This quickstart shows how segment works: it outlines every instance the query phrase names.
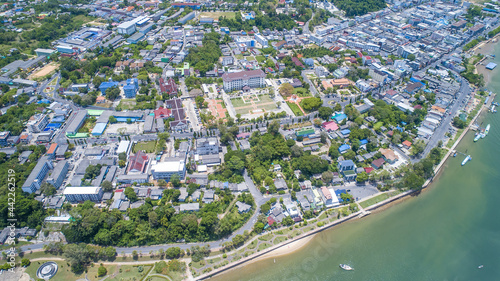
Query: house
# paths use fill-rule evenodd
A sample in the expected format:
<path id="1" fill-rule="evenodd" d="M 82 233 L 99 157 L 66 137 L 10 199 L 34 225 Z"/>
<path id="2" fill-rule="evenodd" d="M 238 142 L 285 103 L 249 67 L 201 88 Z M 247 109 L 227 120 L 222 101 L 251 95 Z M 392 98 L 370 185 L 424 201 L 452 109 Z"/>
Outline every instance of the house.
<path id="1" fill-rule="evenodd" d="M 147 154 L 140 150 L 136 153 L 137 154 L 129 156 L 129 161 L 128 172 L 140 172 L 140 173 L 144 172 L 149 160 L 149 158 Z"/>
<path id="2" fill-rule="evenodd" d="M 343 160 L 345 161 L 340 161 L 338 164 L 338 168 L 339 172 L 342 172 L 348 170 L 353 170 L 355 169 L 355 165 L 353 161 L 351 160 Z"/>
<path id="3" fill-rule="evenodd" d="M 322 128 L 328 132 L 330 132 L 338 130 L 339 128 L 336 122 L 332 121 L 327 121 L 329 122 L 325 122 L 322 124 Z"/>
<path id="4" fill-rule="evenodd" d="M 421 82 L 413 82 L 415 83 L 408 84 L 405 89 L 404 91 L 408 93 L 409 94 L 413 94 L 417 92 L 419 90 L 424 86 Z"/>
<path id="5" fill-rule="evenodd" d="M 412 143 L 410 141 L 406 140 L 402 142 L 402 144 L 406 149 L 410 149 L 412 145 Z"/>
<path id="6" fill-rule="evenodd" d="M 188 197 L 189 195 L 187 191 L 187 188 L 183 187 L 181 188 L 179 188 L 180 194 L 179 198 L 178 196 L 178 201 L 181 202 L 185 202 L 185 201 Z"/>
<path id="7" fill-rule="evenodd" d="M 243 202 L 237 201 L 235 205 L 237 206 L 239 214 L 240 213 L 246 213 L 251 209 L 251 205 L 249 205 Z"/>
<path id="8" fill-rule="evenodd" d="M 380 152 L 382 153 L 384 160 L 390 163 L 390 164 L 394 164 L 399 158 L 395 153 L 394 151 L 390 149 L 386 149 L 380 148 L 379 151 Z"/>
<path id="9" fill-rule="evenodd" d="M 378 158 L 380 159 L 373 160 L 371 164 L 373 168 L 377 169 L 377 170 L 381 168 L 385 162 L 386 161 L 382 158 Z"/>
<path id="10" fill-rule="evenodd" d="M 196 140 L 196 152 L 200 155 L 214 154 L 218 154 L 219 152 L 219 143 L 217 138 L 215 137 L 211 137 L 209 138 L 200 138 Z"/>
<path id="11" fill-rule="evenodd" d="M 288 187 L 285 180 L 281 178 L 277 178 L 279 179 L 275 179 L 274 184 L 276 188 L 278 191 L 281 190 L 286 190 Z"/>
<path id="12" fill-rule="evenodd" d="M 180 207 L 180 212 L 195 212 L 199 211 L 199 203 L 189 203 L 187 204 L 181 204 Z"/>
<path id="13" fill-rule="evenodd" d="M 204 202 L 202 203 L 212 203 L 214 200 L 214 191 L 212 190 L 206 190 L 204 193 L 202 201 Z"/>
<path id="14" fill-rule="evenodd" d="M 344 153 L 351 148 L 348 144 L 344 144 L 340 146 L 338 150 L 339 150 L 340 153 Z"/>

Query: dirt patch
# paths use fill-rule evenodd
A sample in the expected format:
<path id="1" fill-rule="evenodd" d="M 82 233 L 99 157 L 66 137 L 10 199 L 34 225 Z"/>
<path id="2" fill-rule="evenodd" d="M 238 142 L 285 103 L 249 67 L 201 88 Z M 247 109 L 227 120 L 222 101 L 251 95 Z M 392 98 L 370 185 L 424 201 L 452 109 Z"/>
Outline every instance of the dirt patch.
<path id="1" fill-rule="evenodd" d="M 59 66 L 59 64 L 55 63 L 51 63 L 46 65 L 38 71 L 29 76 L 29 79 L 40 78 L 38 77 L 43 77 L 51 73 L 56 70 Z"/>

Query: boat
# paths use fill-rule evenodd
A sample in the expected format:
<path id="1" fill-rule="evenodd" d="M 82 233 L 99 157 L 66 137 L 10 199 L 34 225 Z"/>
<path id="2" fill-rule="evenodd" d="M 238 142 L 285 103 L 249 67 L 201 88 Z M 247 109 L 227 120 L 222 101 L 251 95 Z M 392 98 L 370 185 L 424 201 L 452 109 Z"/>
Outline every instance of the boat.
<path id="1" fill-rule="evenodd" d="M 499 106 L 499 103 L 497 102 L 492 102 L 493 105 L 498 106 Z"/>
<path id="2" fill-rule="evenodd" d="M 498 111 L 495 109 L 495 105 L 492 105 L 490 109 L 490 112 L 495 113 Z"/>
<path id="3" fill-rule="evenodd" d="M 490 124 L 488 124 L 485 129 L 483 138 L 487 135 L 488 135 L 490 128 Z"/>
<path id="4" fill-rule="evenodd" d="M 456 151 L 453 155 L 453 157 L 456 157 L 457 156 L 457 152 Z"/>
<path id="5" fill-rule="evenodd" d="M 477 267 L 480 269 L 484 267 L 485 266 L 481 265 Z"/>
<path id="6" fill-rule="evenodd" d="M 461 164 L 463 167 L 470 159 L 471 161 L 471 157 L 469 154 L 463 161 Z"/>
<path id="7" fill-rule="evenodd" d="M 346 264 L 340 264 L 340 268 L 341 268 L 347 271 L 351 271 L 355 269 Z"/>
<path id="8" fill-rule="evenodd" d="M 481 133 L 477 133 L 474 139 L 474 142 L 476 142 L 480 139 L 482 138 L 483 134 Z"/>

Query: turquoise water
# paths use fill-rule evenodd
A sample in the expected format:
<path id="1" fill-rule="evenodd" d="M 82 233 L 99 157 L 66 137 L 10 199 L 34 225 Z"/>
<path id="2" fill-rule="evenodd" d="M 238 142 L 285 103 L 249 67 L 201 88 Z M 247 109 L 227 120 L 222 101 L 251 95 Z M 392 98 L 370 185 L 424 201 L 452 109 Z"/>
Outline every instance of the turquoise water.
<path id="1" fill-rule="evenodd" d="M 500 159 L 500 114 L 484 113 L 481 119 L 484 127 L 489 122 L 492 127 L 487 137 L 474 144 L 473 135 L 470 131 L 458 147 L 458 151 L 467 151 L 473 158 L 464 168 L 460 164 L 464 157 L 460 155 L 447 161 L 443 171 L 429 189 L 416 196 L 367 217 L 344 224 L 319 234 L 302 249 L 286 256 L 276 258 L 276 263 L 269 259 L 244 266 L 216 277 L 215 280 L 500 280 L 500 170 L 498 166 Z M 500 79 L 493 78 L 487 88 L 500 94 Z M 347 272 L 339 268 L 339 263 L 346 263 L 354 267 L 355 271 Z M 497 45 L 495 55 L 500 58 L 500 49 Z M 478 269 L 478 265 L 484 265 L 483 269 Z M 496 59 L 496 63 L 500 63 L 500 59 Z M 492 74 L 499 74 L 497 70 Z"/>

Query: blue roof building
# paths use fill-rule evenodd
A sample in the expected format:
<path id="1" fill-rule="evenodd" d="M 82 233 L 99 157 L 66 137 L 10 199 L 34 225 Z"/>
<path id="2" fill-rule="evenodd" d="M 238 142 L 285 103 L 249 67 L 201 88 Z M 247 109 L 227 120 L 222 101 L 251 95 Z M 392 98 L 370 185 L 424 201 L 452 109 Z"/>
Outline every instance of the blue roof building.
<path id="1" fill-rule="evenodd" d="M 347 115 L 343 113 L 339 113 L 335 114 L 332 118 L 333 119 L 335 119 L 337 123 L 338 123 L 347 118 Z"/>
<path id="2" fill-rule="evenodd" d="M 341 134 L 345 137 L 346 137 L 350 134 L 350 130 L 349 129 L 345 129 L 341 131 Z"/>
<path id="3" fill-rule="evenodd" d="M 312 58 L 308 58 L 304 60 L 305 64 L 309 66 L 314 66 L 314 60 Z"/>
<path id="4" fill-rule="evenodd" d="M 126 84 L 123 88 L 125 97 L 128 98 L 133 98 L 135 97 L 139 87 L 138 86 L 138 79 L 134 78 L 130 79 L 127 79 Z"/>
<path id="5" fill-rule="evenodd" d="M 369 142 L 365 139 L 361 139 L 363 140 L 360 140 L 360 144 L 363 145 L 367 144 Z"/>
<path id="6" fill-rule="evenodd" d="M 340 146 L 338 150 L 339 150 L 340 153 L 342 153 L 350 149 L 351 148 L 348 144 L 344 144 Z"/>
<path id="7" fill-rule="evenodd" d="M 102 95 L 106 95 L 106 90 L 109 88 L 113 87 L 118 86 L 118 82 L 110 81 L 108 82 L 102 82 L 99 87 L 100 92 L 101 90 Z"/>

